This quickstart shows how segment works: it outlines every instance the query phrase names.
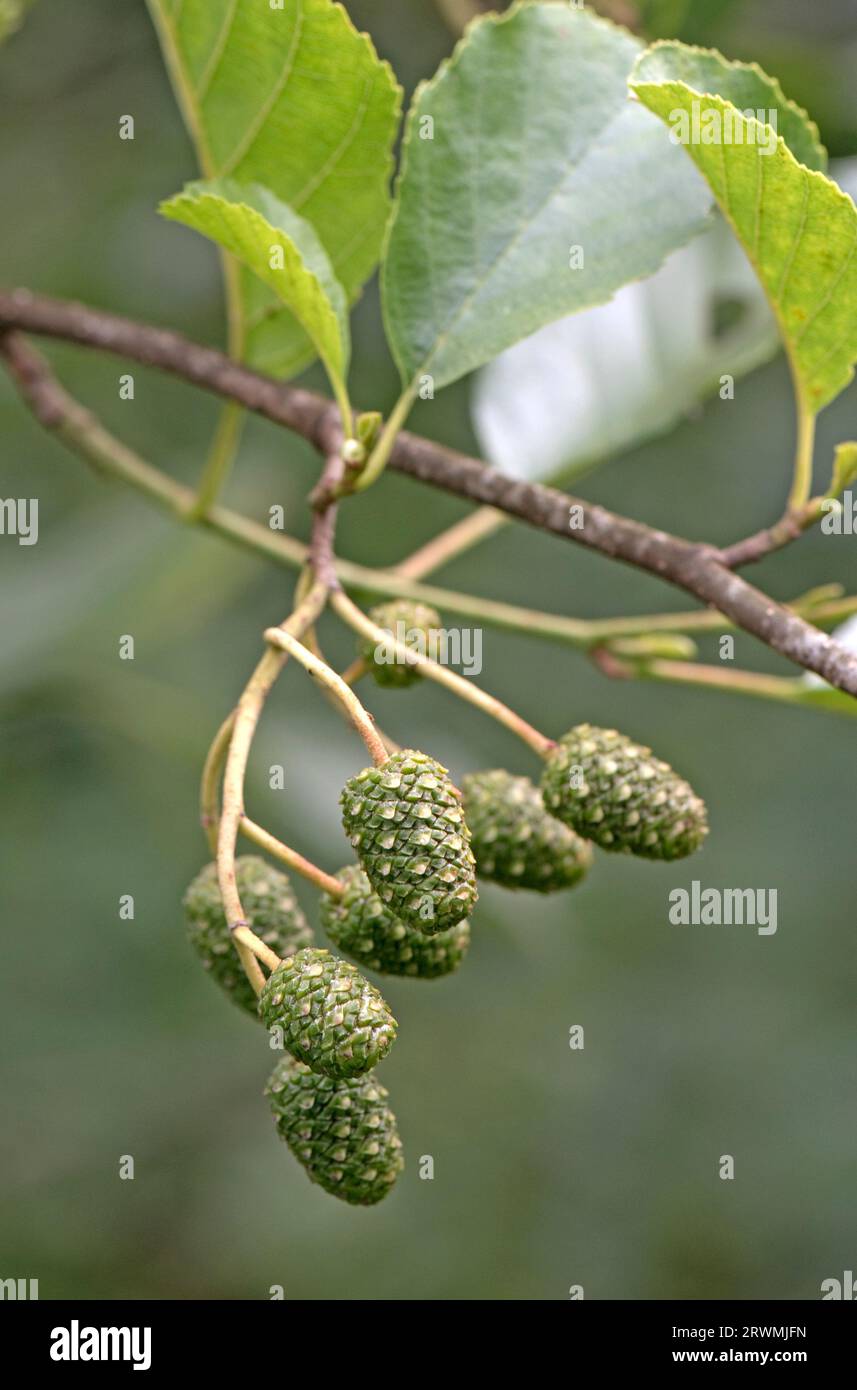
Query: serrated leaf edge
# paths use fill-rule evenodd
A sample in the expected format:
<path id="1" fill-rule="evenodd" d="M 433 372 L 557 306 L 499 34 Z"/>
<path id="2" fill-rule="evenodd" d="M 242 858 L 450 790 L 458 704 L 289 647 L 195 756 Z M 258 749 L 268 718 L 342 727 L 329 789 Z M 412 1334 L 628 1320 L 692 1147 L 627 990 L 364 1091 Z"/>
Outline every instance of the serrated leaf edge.
<path id="1" fill-rule="evenodd" d="M 648 55 L 656 50 L 666 48 L 674 49 L 678 47 L 687 52 L 718 59 L 728 68 L 751 72 L 770 85 L 777 100 L 797 114 L 805 123 L 811 134 L 814 144 L 826 168 L 829 158 L 828 151 L 821 138 L 820 129 L 807 110 L 785 94 L 778 78 L 766 72 L 757 61 L 732 60 L 726 57 L 719 49 L 684 43 L 677 40 L 659 39 L 646 47 L 638 57 L 629 79 L 629 86 L 634 91 L 634 73 Z M 673 78 L 691 90 L 708 97 L 719 97 L 718 93 L 706 92 Z M 658 86 L 667 84 L 648 82 L 640 85 Z"/>
<path id="2" fill-rule="evenodd" d="M 322 350 L 295 309 L 278 295 L 282 307 L 292 313 L 309 337 L 316 352 L 326 369 L 344 419 L 350 418 L 346 384 L 350 355 L 350 335 L 347 315 L 341 320 L 325 287 L 307 263 L 299 246 L 285 230 L 275 226 L 256 209 L 240 199 L 232 201 L 207 189 L 195 189 L 193 182 L 178 193 L 159 203 L 158 212 L 168 219 L 187 226 L 166 210 L 183 202 L 198 205 L 208 200 L 214 203 L 229 203 L 245 212 L 250 219 L 262 222 L 286 241 L 296 254 L 307 276 L 313 283 L 330 310 L 341 346 L 341 361 L 332 361 L 328 352 Z M 312 224 L 295 212 L 294 216 L 304 222 L 309 231 L 314 237 L 322 254 L 327 254 Z M 254 270 L 238 257 L 218 246 L 221 251 L 252 274 Z M 347 297 L 343 288 L 342 295 L 343 306 L 347 309 Z M 331 264 L 331 278 L 339 283 Z M 278 292 L 264 281 L 273 292 Z M 189 226 L 188 230 L 199 230 Z"/>
<path id="3" fill-rule="evenodd" d="M 515 0 L 508 9 L 500 13 L 490 12 L 476 16 L 467 23 L 451 54 L 442 60 L 432 77 L 422 80 L 415 88 L 405 121 L 405 127 L 401 143 L 399 167 L 381 253 L 381 269 L 385 265 L 399 204 L 400 189 L 407 171 L 408 157 L 418 106 L 424 92 L 435 85 L 457 66 L 468 39 L 478 27 L 488 24 L 498 26 L 508 22 L 522 11 L 533 7 L 540 0 Z M 443 335 L 412 377 L 407 374 L 397 352 L 387 313 L 386 297 L 381 293 L 382 316 L 386 339 L 407 395 L 413 395 L 418 375 L 427 368 L 447 334 Z M 640 39 L 627 28 L 589 9 L 582 11 L 577 5 L 569 3 L 566 7 L 571 15 L 584 13 L 588 21 L 606 30 L 620 34 L 639 48 L 637 63 L 648 50 Z M 626 280 L 620 288 L 649 278 L 653 271 Z M 599 307 L 615 299 L 617 289 L 605 299 L 587 307 Z M 700 235 L 711 223 L 710 217 L 694 235 Z M 655 270 L 665 263 L 665 256 Z"/>
<path id="4" fill-rule="evenodd" d="M 168 5 L 168 0 L 146 0 L 146 6 L 162 50 L 170 84 L 184 124 L 190 137 L 203 180 L 214 180 L 220 176 L 212 162 L 201 120 L 201 112 L 196 93 L 187 80 L 178 40 L 176 14 Z M 369 57 L 388 78 L 393 99 L 393 111 L 396 135 L 401 127 L 404 92 L 389 61 L 380 57 L 370 34 L 358 28 L 340 0 L 333 0 L 331 7 L 344 17 L 347 30 L 362 43 Z M 221 252 L 230 325 L 236 311 L 233 305 L 238 292 L 230 266 L 232 259 L 226 252 Z M 349 294 L 346 290 L 346 304 L 350 309 L 360 300 L 366 284 L 383 260 L 387 238 L 383 237 L 373 271 Z M 393 206 L 393 198 L 390 186 L 395 167 L 394 149 L 395 136 L 385 156 L 384 169 L 389 205 L 388 224 Z M 291 359 L 287 374 L 292 375 L 310 364 L 312 356 L 305 353 Z M 239 328 L 230 326 L 231 352 L 237 353 Z M 253 331 L 248 321 L 241 321 L 241 337 Z M 242 340 L 240 356 L 244 355 L 246 344 Z M 336 264 L 331 264 L 335 276 L 337 271 Z"/>
<path id="5" fill-rule="evenodd" d="M 716 93 L 702 93 L 678 78 L 658 83 L 647 82 L 635 84 L 633 91 L 671 87 L 682 88 L 689 93 L 730 108 L 742 120 L 749 125 L 772 131 L 776 137 L 777 147 L 807 179 L 819 180 L 834 191 L 835 196 L 855 208 L 854 200 L 836 181 L 820 170 L 813 170 L 798 160 L 783 138 L 769 125 L 754 118 L 748 118 L 731 102 Z M 784 351 L 788 360 L 794 388 L 800 411 L 809 416 L 816 416 L 824 406 L 818 407 L 808 400 L 791 344 L 793 334 L 787 328 L 779 309 L 760 272 L 756 257 L 743 240 L 728 208 L 722 206 L 715 195 L 716 202 L 752 266 L 777 322 Z M 855 365 L 852 361 L 849 372 L 836 395 L 848 388 L 855 375 Z M 824 404 L 832 403 L 835 396 Z"/>

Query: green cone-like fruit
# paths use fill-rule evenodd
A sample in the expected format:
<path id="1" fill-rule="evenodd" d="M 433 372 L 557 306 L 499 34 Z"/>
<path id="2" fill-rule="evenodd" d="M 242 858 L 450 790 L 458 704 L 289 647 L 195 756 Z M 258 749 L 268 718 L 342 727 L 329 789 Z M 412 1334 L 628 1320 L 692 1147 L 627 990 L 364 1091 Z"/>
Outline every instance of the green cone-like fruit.
<path id="1" fill-rule="evenodd" d="M 331 1194 L 353 1204 L 374 1205 L 390 1191 L 404 1164 L 395 1118 L 387 1103 L 388 1092 L 371 1076 L 336 1081 L 313 1073 L 307 1066 L 287 1056 L 277 1064 L 266 1088 L 278 1131 L 311 1179 Z"/>
<path id="2" fill-rule="evenodd" d="M 607 851 L 630 852 L 650 859 L 673 860 L 686 856 L 698 848 L 707 833 L 706 807 L 690 786 L 665 763 L 653 757 L 650 749 L 636 744 L 615 730 L 607 730 L 584 724 L 566 734 L 548 760 L 541 786 L 547 810 Z"/>
<path id="3" fill-rule="evenodd" d="M 460 965 L 469 946 L 470 936 L 469 924 L 463 922 L 445 932 L 428 936 L 396 918 L 373 890 L 363 870 L 356 864 L 341 870 L 336 876 L 346 887 L 343 896 L 323 895 L 320 907 L 322 926 L 333 944 L 363 966 L 382 973 L 425 979 L 437 978 L 452 972 Z"/>
<path id="4" fill-rule="evenodd" d="M 303 949 L 285 959 L 269 977 L 258 1002 L 260 1016 L 268 1029 L 279 1025 L 283 1032 L 283 1045 L 288 1052 L 317 1072 L 336 1079 L 361 1075 L 377 1065 L 388 1052 L 397 1034 L 397 1024 L 380 993 L 349 963 L 322 949 Z"/>
<path id="5" fill-rule="evenodd" d="M 298 904 L 287 876 L 259 857 L 247 855 L 235 859 L 236 883 L 247 923 L 253 932 L 282 957 L 312 943 L 312 932 Z M 257 999 L 241 965 L 226 922 L 217 880 L 216 864 L 211 863 L 200 872 L 188 888 L 183 901 L 190 940 L 212 977 L 238 1005 L 257 1018 Z"/>
<path id="6" fill-rule="evenodd" d="M 430 935 L 449 929 L 469 915 L 477 899 L 474 861 L 460 795 L 441 765 L 425 754 L 409 749 L 394 753 L 381 767 L 368 767 L 347 782 L 341 797 L 344 827 L 373 888 L 391 912 L 407 924 Z"/>
<path id="7" fill-rule="evenodd" d="M 368 615 L 377 626 L 391 632 L 396 639 L 413 648 L 421 655 L 431 654 L 428 635 L 431 629 L 440 629 L 441 617 L 432 606 L 406 600 L 394 600 L 373 608 Z M 399 688 L 408 686 L 421 678 L 417 668 L 397 659 L 392 651 L 370 639 L 360 643 L 359 650 L 379 686 Z"/>
<path id="8" fill-rule="evenodd" d="M 571 829 L 547 813 L 538 790 L 528 778 L 511 774 L 503 769 L 471 774 L 462 780 L 465 814 L 471 830 L 471 843 L 479 876 L 510 888 L 524 888 L 546 893 L 570 887 L 579 882 L 591 865 L 592 847 Z"/>

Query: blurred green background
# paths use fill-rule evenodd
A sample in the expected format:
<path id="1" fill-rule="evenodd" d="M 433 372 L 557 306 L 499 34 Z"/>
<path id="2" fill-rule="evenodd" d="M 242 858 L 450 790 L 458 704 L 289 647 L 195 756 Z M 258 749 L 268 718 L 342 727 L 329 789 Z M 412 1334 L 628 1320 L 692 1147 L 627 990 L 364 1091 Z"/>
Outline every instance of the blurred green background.
<path id="1" fill-rule="evenodd" d="M 376 1210 L 352 1210 L 315 1189 L 275 1136 L 261 1092 L 272 1059 L 264 1034 L 219 998 L 186 947 L 179 899 L 207 854 L 197 823 L 197 780 L 208 741 L 256 662 L 262 629 L 288 611 L 291 575 L 171 523 L 128 490 L 97 478 L 39 429 L 0 380 L 2 495 L 40 498 L 39 545 L 0 542 L 3 916 L 0 1277 L 39 1278 L 42 1298 L 266 1298 L 271 1284 L 303 1299 L 563 1299 L 579 1283 L 588 1298 L 818 1298 L 820 1284 L 857 1260 L 854 848 L 855 732 L 848 720 L 680 689 L 608 682 L 572 650 L 485 630 L 482 682 L 551 733 L 584 719 L 625 728 L 673 761 L 708 799 L 713 832 L 702 857 L 674 867 L 600 859 L 587 884 L 569 896 L 544 900 L 484 887 L 467 967 L 444 984 L 384 981 L 401 1036 L 383 1071 L 400 1123 L 408 1164 L 395 1193 Z M 155 205 L 195 172 L 142 0 L 41 0 L 0 56 L 0 178 L 4 208 L 0 281 L 84 300 L 222 342 L 221 301 L 215 252 L 156 217 Z M 787 492 L 793 421 L 788 374 L 780 358 L 662 440 L 614 461 L 580 485 L 586 496 L 682 533 L 725 542 L 775 518 Z M 857 5 L 714 1 L 651 7 L 653 25 L 763 63 L 817 116 L 833 155 L 857 153 Z M 271 699 L 254 753 L 247 805 L 254 816 L 332 870 L 349 859 L 336 808 L 340 784 L 364 762 L 361 746 L 292 668 Z M 682 598 L 653 580 L 516 526 L 449 568 L 439 582 L 588 617 L 682 607 Z M 55 345 L 48 351 L 65 384 L 145 456 L 187 482 L 198 476 L 218 408 L 212 399 L 137 367 L 134 403 L 117 397 L 123 363 Z M 535 773 L 524 749 L 442 691 L 366 692 L 383 726 L 461 772 L 498 765 Z M 466 509 L 410 481 L 394 476 L 342 512 L 340 552 L 367 563 L 391 563 Z M 317 463 L 299 441 L 252 420 L 227 500 L 258 520 L 278 501 L 300 535 Z M 450 49 L 453 38 L 429 0 L 354 0 L 347 7 L 410 89 Z M 697 877 L 704 885 L 777 888 L 780 931 L 669 926 L 666 895 Z M 757 570 L 757 581 L 781 598 L 835 578 L 857 590 L 857 540 L 814 535 Z M 397 393 L 373 286 L 356 310 L 355 400 L 387 408 Z M 471 449 L 466 382 L 417 409 L 414 429 Z M 837 441 L 855 435 L 854 387 L 820 420 L 819 481 Z M 749 637 L 737 637 L 737 663 L 788 670 Z M 327 618 L 320 636 L 343 665 L 352 640 Z M 285 765 L 287 791 L 268 791 L 267 769 Z M 118 660 L 120 635 L 134 634 L 136 661 Z M 136 140 L 119 141 L 118 118 L 135 116 Z M 134 894 L 136 919 L 119 921 L 118 898 Z M 735 1181 L 719 1180 L 719 1155 L 735 1156 Z M 568 1050 L 571 1025 L 584 1025 L 585 1051 Z M 135 1156 L 135 1181 L 118 1178 L 123 1154 Z M 417 1176 L 422 1154 L 434 1156 L 434 1181 Z"/>

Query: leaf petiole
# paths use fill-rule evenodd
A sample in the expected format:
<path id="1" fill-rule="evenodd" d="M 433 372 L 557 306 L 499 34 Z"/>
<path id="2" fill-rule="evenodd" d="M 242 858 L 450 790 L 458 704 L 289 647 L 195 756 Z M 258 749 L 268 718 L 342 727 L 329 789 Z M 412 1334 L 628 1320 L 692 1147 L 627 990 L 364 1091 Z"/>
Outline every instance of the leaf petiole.
<path id="1" fill-rule="evenodd" d="M 792 485 L 788 501 L 788 513 L 800 512 L 806 505 L 810 498 L 812 487 L 816 417 L 806 406 L 798 395 L 797 441 Z"/>
<path id="2" fill-rule="evenodd" d="M 412 383 L 401 395 L 384 425 L 366 464 L 351 487 L 352 491 L 363 491 L 373 484 L 381 475 L 390 457 L 398 435 L 404 424 L 416 398 L 417 392 L 416 384 Z"/>

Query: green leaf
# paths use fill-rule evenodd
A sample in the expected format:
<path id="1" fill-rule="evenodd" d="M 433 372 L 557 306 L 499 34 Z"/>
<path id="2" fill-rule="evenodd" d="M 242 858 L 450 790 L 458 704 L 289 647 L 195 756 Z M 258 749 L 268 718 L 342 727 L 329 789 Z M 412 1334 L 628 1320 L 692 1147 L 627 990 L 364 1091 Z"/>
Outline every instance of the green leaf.
<path id="1" fill-rule="evenodd" d="M 829 496 L 837 497 L 854 483 L 857 479 L 857 442 L 847 441 L 836 446 L 834 457 L 834 463 L 831 483 L 828 492 Z"/>
<path id="2" fill-rule="evenodd" d="M 667 255 L 704 227 L 710 199 L 703 185 L 664 146 L 661 131 L 639 104 L 628 101 L 627 78 L 642 47 L 631 35 L 579 8 L 557 3 L 527 3 L 476 22 L 435 77 L 417 90 L 409 117 L 396 202 L 382 274 L 385 321 L 392 351 L 407 385 L 428 373 L 439 387 L 480 366 L 513 343 L 566 314 L 607 301 L 621 285 L 654 272 Z"/>
<path id="3" fill-rule="evenodd" d="M 724 220 L 718 216 L 712 228 L 675 253 L 651 278 L 622 287 L 609 303 L 552 323 L 500 355 L 477 375 L 471 398 L 472 418 L 483 456 L 502 470 L 527 479 L 568 481 L 679 425 L 700 403 L 723 389 L 725 375 L 735 381 L 777 354 L 780 343 L 776 322 L 755 273 Z M 730 322 L 720 322 L 728 308 Z"/>
<path id="4" fill-rule="evenodd" d="M 160 206 L 163 215 L 196 230 L 217 243 L 272 290 L 280 303 L 290 311 L 325 365 L 335 393 L 348 418 L 346 380 L 350 349 L 348 309 L 344 290 L 336 278 L 327 255 L 312 225 L 260 185 L 244 186 L 230 179 L 209 182 L 197 181 Z"/>
<path id="5" fill-rule="evenodd" d="M 776 113 L 776 130 L 798 160 L 809 168 L 824 171 L 827 167 L 827 152 L 821 143 L 818 128 L 803 109 L 786 97 L 778 81 L 765 73 L 758 64 L 727 60 L 718 52 L 676 42 L 662 41 L 654 44 L 640 57 L 631 76 L 631 85 L 635 91 L 640 84 L 680 82 L 697 92 L 719 96 L 743 112 Z"/>
<path id="6" fill-rule="evenodd" d="M 377 264 L 390 205 L 389 186 L 401 93 L 389 65 L 379 60 L 369 37 L 356 31 L 344 9 L 330 0 L 284 0 L 283 8 L 272 8 L 267 0 L 147 0 L 204 178 L 230 177 L 243 184 L 261 184 L 312 225 L 351 304 Z M 272 292 L 245 268 L 227 273 L 232 352 L 277 375 L 292 375 L 316 355 L 306 333 L 290 311 L 282 308 Z"/>
<path id="7" fill-rule="evenodd" d="M 783 99 L 776 85 L 757 70 L 726 62 L 720 55 L 669 44 L 657 46 L 642 59 L 632 78 L 631 87 L 650 110 L 672 125 L 671 139 L 688 136 L 687 151 L 708 181 L 719 204 L 750 259 L 774 309 L 790 364 L 801 413 L 811 418 L 842 391 L 852 378 L 857 346 L 857 209 L 851 199 L 820 171 L 825 157 L 804 114 Z M 729 98 L 733 95 L 750 109 L 776 112 L 777 138 L 771 121 L 744 115 Z"/>

